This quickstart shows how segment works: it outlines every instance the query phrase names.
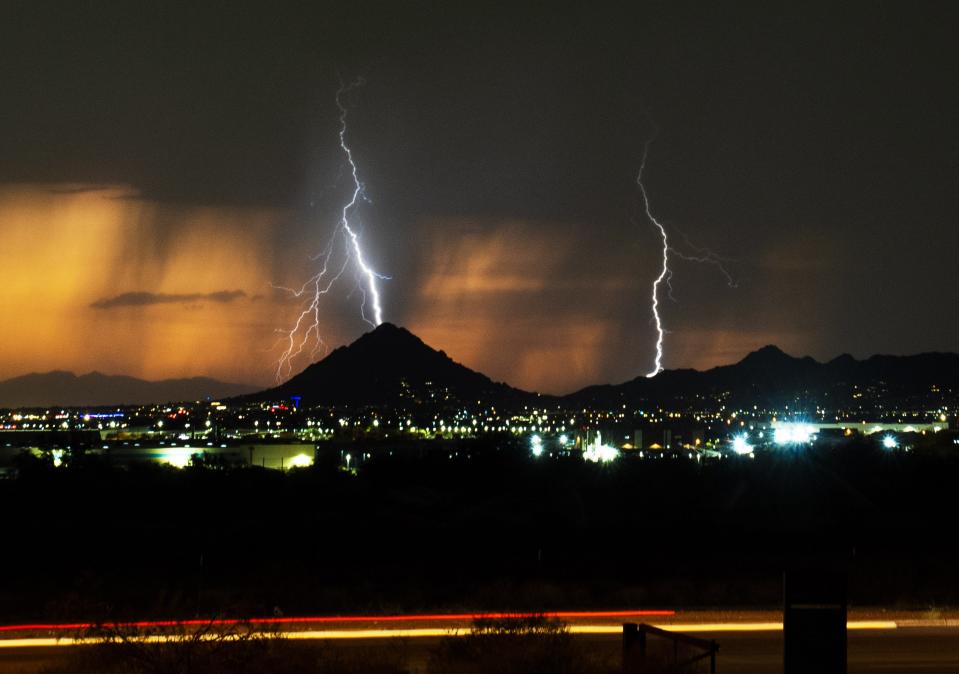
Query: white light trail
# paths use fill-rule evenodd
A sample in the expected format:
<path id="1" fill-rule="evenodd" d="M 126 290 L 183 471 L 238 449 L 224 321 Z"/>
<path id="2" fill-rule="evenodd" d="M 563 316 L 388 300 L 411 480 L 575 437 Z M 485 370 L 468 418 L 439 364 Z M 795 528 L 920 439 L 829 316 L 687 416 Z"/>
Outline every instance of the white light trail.
<path id="1" fill-rule="evenodd" d="M 651 378 L 663 370 L 662 363 L 666 331 L 660 312 L 660 287 L 665 283 L 670 298 L 675 300 L 672 293 L 671 279 L 673 272 L 669 265 L 669 254 L 686 261 L 715 265 L 725 277 L 730 287 L 736 287 L 736 282 L 724 265 L 729 260 L 718 255 L 709 249 L 692 244 L 686 235 L 680 232 L 681 236 L 692 253 L 686 253 L 670 245 L 667 229 L 652 213 L 649 196 L 643 178 L 650 147 L 656 136 L 655 131 L 645 144 L 636 182 L 641 192 L 645 214 L 649 222 L 657 229 L 662 241 L 662 265 L 658 274 L 653 283 L 651 300 L 653 317 L 657 335 L 653 369 L 647 373 L 646 377 Z"/>
<path id="2" fill-rule="evenodd" d="M 286 346 L 278 361 L 275 376 L 279 383 L 292 374 L 293 361 L 301 355 L 312 341 L 311 360 L 327 347 L 320 333 L 320 307 L 322 299 L 342 276 L 352 261 L 361 279 L 359 285 L 363 300 L 360 309 L 361 318 L 375 328 L 383 322 L 382 303 L 377 281 L 390 278 L 377 273 L 367 261 L 362 248 L 359 234 L 349 219 L 360 199 L 365 196 L 352 150 L 346 140 L 348 108 L 343 99 L 346 94 L 365 83 L 361 78 L 347 84 L 342 84 L 336 94 L 335 100 L 339 113 L 339 145 L 346 159 L 353 185 L 349 198 L 341 209 L 340 217 L 326 247 L 313 260 L 323 260 L 321 269 L 297 289 L 278 286 L 272 287 L 285 291 L 295 298 L 305 298 L 306 302 L 290 330 L 278 330 L 282 335 L 280 342 Z M 338 251 L 338 244 L 343 246 L 343 260 L 330 265 Z M 372 304 L 372 318 L 366 315 L 367 298 Z"/>

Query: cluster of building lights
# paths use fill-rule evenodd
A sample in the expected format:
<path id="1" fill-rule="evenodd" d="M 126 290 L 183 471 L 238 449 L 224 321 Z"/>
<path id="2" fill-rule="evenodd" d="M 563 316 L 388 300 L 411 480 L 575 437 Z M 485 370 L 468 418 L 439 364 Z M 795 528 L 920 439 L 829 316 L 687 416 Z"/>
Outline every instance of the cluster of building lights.
<path id="1" fill-rule="evenodd" d="M 312 448 L 324 441 L 394 443 L 389 450 L 401 449 L 407 441 L 436 440 L 446 442 L 458 454 L 457 441 L 484 437 L 513 446 L 520 442 L 533 458 L 577 455 L 590 462 L 608 463 L 627 455 L 645 458 L 713 459 L 728 455 L 755 456 L 756 450 L 793 449 L 835 443 L 854 436 L 871 437 L 878 448 L 910 452 L 920 436 L 947 430 L 956 411 L 939 403 L 915 409 L 883 408 L 881 404 L 850 408 L 846 402 L 834 408 L 816 405 L 814 413 L 805 403 L 734 408 L 723 394 L 709 394 L 676 401 L 670 407 L 614 405 L 611 409 L 528 407 L 501 410 L 477 400 L 435 408 L 301 408 L 299 404 L 271 403 L 242 404 L 211 402 L 86 409 L 9 410 L 0 413 L 0 430 L 13 432 L 5 434 L 6 448 L 44 445 L 56 466 L 70 462 L 70 444 L 146 456 L 175 467 L 187 467 L 200 455 L 237 455 L 243 447 L 263 441 L 265 459 L 285 469 L 313 465 Z M 349 468 L 365 454 L 344 459 Z M 51 438 L 36 431 L 59 431 Z M 202 449 L 203 444 L 228 451 Z"/>
<path id="2" fill-rule="evenodd" d="M 609 463 L 620 457 L 620 451 L 614 447 L 602 443 L 601 434 L 597 432 L 594 442 L 586 447 L 583 453 L 583 457 L 588 461 L 596 463 Z"/>
<path id="3" fill-rule="evenodd" d="M 816 429 L 814 426 L 804 423 L 784 423 L 776 426 L 773 433 L 773 439 L 775 444 L 781 446 L 798 445 L 802 445 L 810 443 L 814 440 Z"/>
<path id="4" fill-rule="evenodd" d="M 811 444 L 816 440 L 816 429 L 813 425 L 802 423 L 779 424 L 773 431 L 773 444 L 780 447 L 799 446 Z M 748 432 L 742 432 L 733 436 L 730 442 L 731 451 L 738 455 L 754 455 L 756 444 L 752 442 Z M 880 441 L 883 448 L 888 450 L 899 449 L 902 445 L 894 433 L 885 433 Z M 882 426 L 875 426 L 868 435 L 883 431 Z M 914 433 L 918 430 L 908 426 L 903 430 L 908 433 Z M 760 441 L 763 436 L 762 431 L 758 435 Z"/>

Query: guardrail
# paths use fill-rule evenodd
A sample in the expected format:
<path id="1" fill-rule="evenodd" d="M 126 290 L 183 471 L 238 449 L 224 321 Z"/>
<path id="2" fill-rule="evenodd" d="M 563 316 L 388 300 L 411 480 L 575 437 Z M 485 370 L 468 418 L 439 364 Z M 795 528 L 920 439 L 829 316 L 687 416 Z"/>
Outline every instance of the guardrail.
<path id="1" fill-rule="evenodd" d="M 695 664 L 709 658 L 710 674 L 716 674 L 716 657 L 720 647 L 715 641 L 701 639 L 677 632 L 664 630 L 647 624 L 623 623 L 623 649 L 622 670 L 623 674 L 641 674 L 652 671 L 654 667 L 665 665 L 666 671 L 677 672 L 688 670 Z M 661 649 L 659 655 L 666 658 L 651 658 L 647 640 L 648 635 L 671 642 L 672 649 L 667 648 L 664 655 Z M 680 652 L 680 645 L 695 651 L 702 651 L 691 655 Z"/>

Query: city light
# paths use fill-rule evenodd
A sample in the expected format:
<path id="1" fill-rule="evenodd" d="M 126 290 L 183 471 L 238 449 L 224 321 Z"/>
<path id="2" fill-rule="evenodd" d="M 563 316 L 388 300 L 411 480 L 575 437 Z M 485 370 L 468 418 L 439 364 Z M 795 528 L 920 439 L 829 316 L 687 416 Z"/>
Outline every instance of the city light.
<path id="1" fill-rule="evenodd" d="M 802 423 L 784 423 L 777 426 L 774 430 L 774 443 L 778 445 L 797 445 L 809 443 L 813 441 L 816 430 L 814 426 Z"/>
<path id="2" fill-rule="evenodd" d="M 193 455 L 197 453 L 194 449 L 187 447 L 180 448 L 172 447 L 167 450 L 160 458 L 161 462 L 177 468 L 184 468 L 188 466 Z"/>
<path id="3" fill-rule="evenodd" d="M 593 444 L 587 446 L 583 454 L 584 458 L 588 461 L 596 463 L 607 463 L 615 460 L 619 458 L 620 452 L 615 448 L 608 445 L 602 444 L 601 435 L 598 431 L 595 440 Z"/>
<path id="4" fill-rule="evenodd" d="M 534 434 L 530 440 L 530 444 L 531 452 L 534 457 L 539 457 L 543 454 L 544 448 L 543 449 L 542 438 L 538 434 Z"/>
<path id="5" fill-rule="evenodd" d="M 313 457 L 303 453 L 300 453 L 290 458 L 289 462 L 290 468 L 309 467 L 313 465 Z"/>
<path id="6" fill-rule="evenodd" d="M 11 431 L 60 431 L 63 422 L 101 437 L 94 441 L 98 453 L 112 455 L 122 464 L 149 461 L 182 468 L 191 465 L 194 454 L 216 457 L 213 467 L 253 464 L 280 470 L 314 465 L 314 443 L 344 433 L 367 434 L 385 440 L 398 428 L 402 434 L 389 449 L 403 451 L 411 438 L 451 440 L 476 436 L 481 432 L 508 432 L 527 446 L 530 456 L 540 462 L 552 455 L 565 455 L 575 448 L 589 462 L 604 463 L 621 458 L 680 458 L 700 462 L 736 455 L 757 458 L 756 448 L 783 448 L 797 451 L 825 438 L 830 445 L 857 436 L 872 436 L 877 449 L 908 451 L 912 436 L 946 432 L 947 422 L 942 422 L 943 406 L 924 413 L 899 410 L 856 418 L 817 404 L 815 410 L 725 407 L 686 410 L 665 406 L 642 410 L 618 403 L 608 409 L 581 408 L 576 416 L 528 407 L 504 410 L 468 406 L 432 411 L 428 417 L 413 419 L 409 413 L 382 409 L 357 410 L 350 413 L 314 410 L 306 418 L 297 418 L 286 405 L 267 402 L 227 404 L 204 401 L 190 404 L 132 406 L 121 412 L 12 411 L 0 416 L 0 429 Z M 350 443 L 341 447 L 340 467 L 351 474 L 371 457 Z M 70 448 L 52 442 L 35 450 L 52 464 L 69 467 Z M 268 448 L 255 461 L 247 456 L 252 435 L 281 440 L 288 449 Z M 92 417 L 108 415 L 133 421 L 99 422 Z M 661 431 L 646 424 L 677 424 Z M 942 441 L 954 446 L 952 436 Z"/>
<path id="7" fill-rule="evenodd" d="M 732 443 L 732 448 L 735 453 L 739 455 L 743 455 L 752 454 L 754 446 L 748 442 L 748 434 L 743 433 L 738 435 L 734 436 Z"/>

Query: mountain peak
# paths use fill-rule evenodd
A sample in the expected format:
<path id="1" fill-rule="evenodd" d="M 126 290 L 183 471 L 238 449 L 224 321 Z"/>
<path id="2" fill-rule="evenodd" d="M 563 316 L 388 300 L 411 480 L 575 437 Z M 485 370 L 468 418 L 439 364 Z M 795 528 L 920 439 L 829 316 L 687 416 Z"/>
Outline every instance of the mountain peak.
<path id="1" fill-rule="evenodd" d="M 380 363 L 374 367 L 382 368 L 390 361 L 406 359 L 413 363 L 425 364 L 423 359 L 435 364 L 439 358 L 448 359 L 445 352 L 435 350 L 407 329 L 391 323 L 383 323 L 365 333 L 350 344 L 341 346 L 334 351 L 337 359 L 349 358 L 366 360 L 372 363 Z M 309 366 L 314 369 L 324 361 Z"/>
<path id="2" fill-rule="evenodd" d="M 254 395 L 260 399 L 277 399 L 298 396 L 307 404 L 351 405 L 384 404 L 404 405 L 413 400 L 436 401 L 475 401 L 483 398 L 496 401 L 532 395 L 492 381 L 487 377 L 452 360 L 443 352 L 430 347 L 409 330 L 391 323 L 382 323 L 348 345 L 342 346 L 278 387 Z"/>
<path id="3" fill-rule="evenodd" d="M 405 328 L 396 325 L 388 322 L 383 322 L 370 331 L 365 333 L 353 343 L 353 345 L 366 342 L 383 343 L 391 343 L 402 342 L 419 344 L 423 344 L 422 340 Z"/>
<path id="4" fill-rule="evenodd" d="M 757 350 L 750 353 L 743 358 L 739 363 L 755 363 L 760 364 L 774 362 L 781 362 L 795 359 L 787 354 L 778 347 L 774 345 L 766 345 Z"/>
<path id="5" fill-rule="evenodd" d="M 387 335 L 392 334 L 400 334 L 404 333 L 408 334 L 412 334 L 407 330 L 390 322 L 382 322 L 372 330 L 365 334 Z"/>

